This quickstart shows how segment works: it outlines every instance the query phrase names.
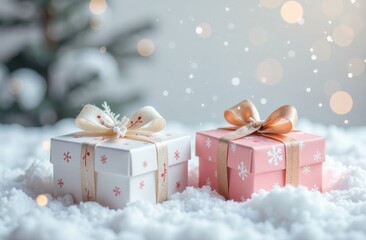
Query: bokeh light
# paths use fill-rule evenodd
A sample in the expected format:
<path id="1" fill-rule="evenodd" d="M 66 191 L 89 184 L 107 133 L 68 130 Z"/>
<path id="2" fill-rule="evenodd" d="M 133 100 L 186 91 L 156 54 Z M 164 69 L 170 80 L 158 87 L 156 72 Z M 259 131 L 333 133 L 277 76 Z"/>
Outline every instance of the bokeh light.
<path id="1" fill-rule="evenodd" d="M 209 38 L 211 36 L 212 32 L 212 28 L 210 24 L 206 22 L 201 22 L 203 23 L 198 24 L 196 28 L 195 27 L 195 31 L 198 36 L 202 38 Z"/>
<path id="2" fill-rule="evenodd" d="M 364 22 L 362 18 L 358 15 L 354 14 L 347 14 L 343 16 L 341 20 L 341 23 L 348 26 L 352 29 L 355 34 L 357 34 L 361 32 L 364 26 Z"/>
<path id="3" fill-rule="evenodd" d="M 42 142 L 42 148 L 45 150 L 50 150 L 50 141 L 48 140 L 46 140 Z"/>
<path id="4" fill-rule="evenodd" d="M 283 0 L 260 0 L 260 4 L 264 7 L 272 9 L 274 8 L 278 8 L 283 2 Z"/>
<path id="5" fill-rule="evenodd" d="M 365 69 L 365 65 L 362 59 L 358 58 L 350 58 L 347 64 L 347 69 L 350 75 L 351 73 L 352 75 L 353 76 L 357 76 L 361 75 L 364 71 Z"/>
<path id="6" fill-rule="evenodd" d="M 48 199 L 46 195 L 45 194 L 41 194 L 37 196 L 36 199 L 37 204 L 42 207 L 46 206 L 48 203 Z"/>
<path id="7" fill-rule="evenodd" d="M 297 23 L 303 18 L 303 8 L 301 4 L 296 1 L 287 1 L 282 5 L 281 10 L 281 15 L 284 21 L 285 21 L 292 24 Z"/>
<path id="8" fill-rule="evenodd" d="M 351 110 L 353 106 L 353 102 L 352 98 L 350 94 L 344 91 L 337 91 L 331 96 L 330 101 L 330 106 L 333 112 L 334 112 L 337 114 L 342 115 L 346 114 L 351 111 Z"/>
<path id="9" fill-rule="evenodd" d="M 343 10 L 343 0 L 323 0 L 323 12 L 325 16 L 332 18 L 336 17 L 342 14 Z"/>
<path id="10" fill-rule="evenodd" d="M 327 41 L 323 40 L 318 40 L 312 44 L 313 53 L 316 57 L 317 58 L 312 60 L 324 61 L 328 60 L 330 58 L 331 54 L 332 53 L 330 44 Z"/>
<path id="11" fill-rule="evenodd" d="M 231 82 L 233 86 L 238 86 L 240 83 L 240 79 L 237 77 L 233 77 L 235 78 L 232 78 Z"/>
<path id="12" fill-rule="evenodd" d="M 257 69 L 257 79 L 261 82 L 265 84 L 272 85 L 278 83 L 283 77 L 283 68 L 280 62 L 275 59 L 269 58 L 268 58 L 259 63 Z"/>
<path id="13" fill-rule="evenodd" d="M 137 52 L 142 56 L 146 57 L 152 55 L 155 50 L 155 46 L 154 42 L 150 39 L 143 39 L 139 41 L 137 47 Z"/>
<path id="14" fill-rule="evenodd" d="M 334 29 L 333 34 L 333 39 L 336 44 L 341 47 L 346 47 L 350 45 L 353 42 L 354 38 L 354 33 L 351 27 L 347 26 L 348 25 L 341 24 Z"/>
<path id="15" fill-rule="evenodd" d="M 268 35 L 267 31 L 263 28 L 259 27 L 255 27 L 250 30 L 249 37 L 250 42 L 254 45 L 257 46 L 263 45 L 267 40 L 268 39 Z"/>
<path id="16" fill-rule="evenodd" d="M 107 7 L 107 3 L 106 0 L 91 0 L 89 4 L 89 8 L 92 13 L 96 15 L 98 15 L 102 14 L 106 11 Z"/>

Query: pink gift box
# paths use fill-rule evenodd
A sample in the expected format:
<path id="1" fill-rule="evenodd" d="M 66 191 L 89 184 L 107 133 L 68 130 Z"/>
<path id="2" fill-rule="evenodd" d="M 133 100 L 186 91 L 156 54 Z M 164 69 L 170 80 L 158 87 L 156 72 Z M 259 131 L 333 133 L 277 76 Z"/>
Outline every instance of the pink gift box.
<path id="1" fill-rule="evenodd" d="M 233 141 L 229 144 L 227 170 L 228 170 L 229 192 L 229 199 L 241 201 L 251 197 L 252 193 L 259 191 L 261 189 L 268 190 L 285 185 L 285 148 L 283 143 L 275 140 L 258 135 L 253 134 L 246 137 Z M 299 145 L 299 184 L 307 187 L 312 190 L 322 191 L 322 164 L 325 159 L 325 138 L 323 137 L 301 132 L 292 132 L 284 135 L 290 136 L 298 141 Z M 196 154 L 199 158 L 199 186 L 210 185 L 212 189 L 218 190 L 217 173 L 217 151 L 219 138 L 229 133 L 231 130 L 221 129 L 216 129 L 207 131 L 197 132 L 196 137 Z"/>

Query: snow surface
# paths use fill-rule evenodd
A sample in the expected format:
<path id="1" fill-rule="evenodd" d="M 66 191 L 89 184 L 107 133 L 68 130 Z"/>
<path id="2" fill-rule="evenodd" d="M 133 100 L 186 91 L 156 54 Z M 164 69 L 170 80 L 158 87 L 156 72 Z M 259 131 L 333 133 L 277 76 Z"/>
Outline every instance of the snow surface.
<path id="1" fill-rule="evenodd" d="M 49 162 L 49 137 L 72 132 L 76 130 L 71 120 L 63 120 L 53 127 L 33 128 L 25 128 L 15 125 L 0 125 L 0 239 L 61 239 L 101 239 L 105 240 L 118 239 L 240 239 L 366 239 L 366 127 L 342 129 L 335 127 L 327 127 L 303 121 L 297 126 L 302 130 L 327 136 L 327 157 L 324 170 L 326 192 L 322 193 L 310 191 L 302 187 L 295 187 L 276 188 L 270 192 L 261 192 L 244 202 L 225 201 L 208 187 L 201 188 L 189 187 L 183 192 L 173 195 L 169 201 L 156 205 L 143 202 L 135 202 L 120 210 L 111 210 L 92 202 L 74 204 L 71 196 L 67 195 L 56 199 L 52 198 L 52 166 Z M 194 131 L 203 127 L 189 128 L 176 124 L 171 124 L 169 128 L 179 132 L 191 133 L 194 140 Z M 196 186 L 197 176 L 197 158 L 190 161 L 191 184 Z M 50 200 L 45 207 L 38 206 L 35 200 L 39 193 L 45 193 Z"/>

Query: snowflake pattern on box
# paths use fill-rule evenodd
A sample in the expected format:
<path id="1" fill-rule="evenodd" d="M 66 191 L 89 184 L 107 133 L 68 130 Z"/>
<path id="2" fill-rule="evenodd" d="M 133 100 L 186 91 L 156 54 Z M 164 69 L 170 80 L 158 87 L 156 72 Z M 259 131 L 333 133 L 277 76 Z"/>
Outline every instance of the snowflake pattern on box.
<path id="1" fill-rule="evenodd" d="M 320 152 L 318 151 L 316 151 L 313 156 L 313 160 L 316 162 L 319 162 L 320 161 L 322 156 Z"/>
<path id="2" fill-rule="evenodd" d="M 106 164 L 108 159 L 106 155 L 104 153 L 100 158 L 100 160 L 102 164 Z"/>
<path id="3" fill-rule="evenodd" d="M 280 186 L 278 182 L 277 181 L 273 183 L 272 188 L 272 189 L 276 189 L 280 188 Z"/>
<path id="4" fill-rule="evenodd" d="M 244 181 L 247 176 L 248 176 L 248 172 L 246 167 L 243 161 L 242 161 L 238 164 L 237 168 L 238 174 L 242 181 Z"/>
<path id="5" fill-rule="evenodd" d="M 210 148 L 212 146 L 212 142 L 210 138 L 206 138 L 205 144 L 207 148 Z"/>
<path id="6" fill-rule="evenodd" d="M 143 190 L 145 185 L 143 180 L 142 179 L 139 183 L 139 189 L 142 190 Z"/>
<path id="7" fill-rule="evenodd" d="M 242 195 L 240 195 L 240 200 L 243 202 L 246 200 L 244 196 Z"/>
<path id="8" fill-rule="evenodd" d="M 175 160 L 179 160 L 180 156 L 180 153 L 177 149 L 174 153 L 174 156 Z"/>
<path id="9" fill-rule="evenodd" d="M 230 146 L 231 151 L 234 153 L 237 151 L 237 144 L 235 143 L 231 143 Z"/>
<path id="10" fill-rule="evenodd" d="M 305 146 L 305 143 L 301 140 L 297 140 L 299 146 L 299 150 L 303 150 Z"/>
<path id="11" fill-rule="evenodd" d="M 214 174 L 215 178 L 217 178 L 217 171 L 215 171 Z"/>
<path id="12" fill-rule="evenodd" d="M 208 156 L 208 161 L 212 161 L 212 157 L 210 156 Z"/>
<path id="13" fill-rule="evenodd" d="M 68 150 L 67 152 L 63 153 L 64 159 L 63 157 L 64 161 L 68 162 L 72 159 L 71 154 Z"/>
<path id="14" fill-rule="evenodd" d="M 282 149 L 281 148 L 277 148 L 274 146 L 272 146 L 270 151 L 267 152 L 268 159 L 268 163 L 277 166 L 283 159 L 282 153 Z"/>
<path id="15" fill-rule="evenodd" d="M 181 187 L 181 182 L 178 180 L 176 183 L 176 191 L 179 191 Z"/>
<path id="16" fill-rule="evenodd" d="M 211 186 L 211 184 L 212 184 L 210 179 L 208 176 L 206 179 L 206 184 L 207 186 Z"/>
<path id="17" fill-rule="evenodd" d="M 319 191 L 319 187 L 317 185 L 313 185 L 313 187 L 309 190 L 314 191 Z"/>
<path id="18" fill-rule="evenodd" d="M 311 170 L 310 166 L 304 166 L 303 169 L 303 173 L 305 174 L 309 174 Z"/>
<path id="19" fill-rule="evenodd" d="M 120 188 L 117 186 L 115 186 L 113 190 L 113 192 L 115 196 L 116 197 L 120 196 L 121 192 Z"/>
<path id="20" fill-rule="evenodd" d="M 143 168 L 146 168 L 148 163 L 147 162 L 145 159 L 142 164 Z"/>
<path id="21" fill-rule="evenodd" d="M 64 184 L 64 182 L 62 178 L 58 179 L 57 183 L 60 188 L 62 188 Z"/>

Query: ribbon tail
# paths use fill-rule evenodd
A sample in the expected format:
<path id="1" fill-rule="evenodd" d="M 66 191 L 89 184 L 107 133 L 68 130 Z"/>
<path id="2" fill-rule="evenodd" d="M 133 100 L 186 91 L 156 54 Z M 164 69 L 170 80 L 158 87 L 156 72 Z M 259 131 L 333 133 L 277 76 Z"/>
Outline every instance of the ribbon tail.
<path id="1" fill-rule="evenodd" d="M 253 124 L 248 124 L 224 136 L 219 139 L 219 142 L 217 154 L 217 166 L 218 188 L 218 193 L 223 196 L 227 199 L 229 196 L 229 188 L 227 168 L 228 152 L 228 147 L 230 142 L 237 139 L 247 136 L 257 131 L 260 127 Z"/>

